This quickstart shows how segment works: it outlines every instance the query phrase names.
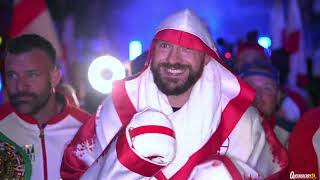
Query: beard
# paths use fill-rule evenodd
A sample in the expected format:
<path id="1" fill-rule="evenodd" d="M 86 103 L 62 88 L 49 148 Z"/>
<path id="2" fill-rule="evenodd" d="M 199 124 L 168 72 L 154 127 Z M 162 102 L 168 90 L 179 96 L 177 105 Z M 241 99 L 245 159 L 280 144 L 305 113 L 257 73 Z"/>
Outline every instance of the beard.
<path id="1" fill-rule="evenodd" d="M 152 59 L 151 66 L 151 70 L 153 74 L 154 82 L 161 92 L 167 95 L 172 95 L 177 96 L 182 94 L 192 87 L 198 81 L 201 76 L 203 72 L 204 66 L 204 61 L 201 62 L 200 67 L 197 71 L 194 70 L 191 65 L 187 65 L 179 63 L 172 64 L 168 63 L 163 63 L 155 64 L 153 60 Z M 177 69 L 184 70 L 188 72 L 187 78 L 183 79 L 169 78 L 164 77 L 162 73 L 161 72 L 161 68 L 172 68 Z"/>
<path id="2" fill-rule="evenodd" d="M 17 111 L 18 112 L 22 114 L 33 115 L 41 111 L 43 107 L 47 104 L 52 94 L 52 87 L 50 82 L 48 82 L 48 84 L 44 90 L 38 94 L 33 92 L 21 91 L 12 95 L 9 91 L 8 96 L 11 104 Z M 28 100 L 22 99 L 19 98 L 28 98 Z"/>

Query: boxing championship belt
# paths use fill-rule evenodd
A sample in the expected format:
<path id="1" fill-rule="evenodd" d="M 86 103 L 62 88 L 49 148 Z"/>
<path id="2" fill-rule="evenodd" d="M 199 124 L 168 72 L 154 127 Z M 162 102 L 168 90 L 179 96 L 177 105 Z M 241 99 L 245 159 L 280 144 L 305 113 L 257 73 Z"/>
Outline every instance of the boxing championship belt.
<path id="1" fill-rule="evenodd" d="M 29 180 L 30 178 L 32 169 L 31 162 L 28 156 L 23 150 L 23 149 L 3 134 L 0 131 L 0 179 L 7 180 L 11 179 L 20 180 Z"/>

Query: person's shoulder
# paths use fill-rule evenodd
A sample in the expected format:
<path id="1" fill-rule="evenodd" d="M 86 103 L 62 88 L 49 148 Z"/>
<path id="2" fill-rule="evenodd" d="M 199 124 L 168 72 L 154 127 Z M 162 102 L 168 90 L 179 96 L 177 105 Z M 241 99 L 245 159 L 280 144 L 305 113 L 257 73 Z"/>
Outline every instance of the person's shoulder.
<path id="1" fill-rule="evenodd" d="M 89 120 L 93 117 L 93 115 L 80 108 L 74 107 L 75 106 L 70 106 L 70 115 L 72 116 L 79 121 L 83 123 L 87 122 Z"/>
<path id="2" fill-rule="evenodd" d="M 2 120 L 11 113 L 13 112 L 13 110 L 10 104 L 11 103 L 3 103 L 5 104 L 1 104 L 0 107 L 0 121 Z"/>
<path id="3" fill-rule="evenodd" d="M 303 115 L 299 120 L 293 129 L 291 135 L 290 134 L 289 144 L 296 144 L 301 143 L 299 144 L 305 143 L 305 140 L 310 139 L 313 135 L 319 128 L 320 124 L 320 118 L 319 120 L 320 112 L 320 107 L 319 107 L 312 109 L 303 114 Z M 299 140 L 303 140 L 301 141 L 297 141 L 297 139 Z"/>
<path id="4" fill-rule="evenodd" d="M 300 119 L 297 123 L 295 129 L 298 128 L 306 128 L 310 127 L 310 128 L 314 126 L 320 125 L 320 117 L 319 119 L 320 113 L 320 106 L 315 108 L 314 108 L 304 113 Z"/>

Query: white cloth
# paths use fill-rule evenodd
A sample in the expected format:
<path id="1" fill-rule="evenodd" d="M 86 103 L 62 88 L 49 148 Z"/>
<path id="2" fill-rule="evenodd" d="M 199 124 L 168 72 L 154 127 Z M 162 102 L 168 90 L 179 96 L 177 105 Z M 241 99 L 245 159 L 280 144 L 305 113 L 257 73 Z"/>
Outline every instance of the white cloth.
<path id="1" fill-rule="evenodd" d="M 173 159 L 175 155 L 176 146 L 173 128 L 170 119 L 161 112 L 148 108 L 141 112 L 137 113 L 132 119 L 126 128 L 126 136 L 130 147 L 132 147 L 136 154 L 142 155 L 142 157 L 146 159 L 159 164 L 168 165 Z M 172 136 L 169 134 L 165 134 L 172 132 Z"/>
<path id="2" fill-rule="evenodd" d="M 212 161 L 196 166 L 192 172 L 189 178 L 189 180 L 200 180 L 217 179 L 232 180 L 232 177 L 223 163 L 224 162 L 222 162 L 218 160 L 212 160 Z"/>
<path id="3" fill-rule="evenodd" d="M 65 151 L 65 160 L 62 172 L 71 179 L 80 175 L 90 166 L 81 179 L 142 179 L 147 177 L 187 179 L 194 167 L 212 158 L 213 155 L 227 156 L 236 164 L 242 163 L 254 169 L 260 156 L 265 143 L 265 135 L 257 111 L 253 108 L 249 108 L 253 95 L 247 86 L 235 77 L 232 73 L 219 63 L 220 59 L 212 40 L 205 26 L 196 15 L 187 9 L 179 12 L 163 21 L 154 39 L 162 40 L 185 47 L 201 51 L 213 58 L 204 68 L 203 74 L 193 87 L 191 94 L 187 102 L 178 111 L 174 113 L 165 94 L 159 91 L 153 80 L 153 76 L 149 67 L 132 80 L 122 81 L 114 87 L 111 98 L 107 99 L 99 110 L 95 124 L 86 124 L 72 143 Z M 131 148 L 123 134 L 124 129 L 130 121 L 135 113 L 142 111 L 146 108 L 152 108 L 165 114 L 171 120 L 176 140 L 176 152 L 174 160 L 166 166 L 145 160 Z M 91 152 L 82 151 L 95 159 L 99 158 L 95 161 L 84 161 L 74 153 L 76 146 L 88 141 L 93 142 Z M 256 177 L 257 173 L 253 173 L 242 166 L 236 166 L 242 177 Z M 152 47 L 149 54 L 153 53 Z M 149 64 L 152 59 L 148 59 Z"/>
<path id="4" fill-rule="evenodd" d="M 88 113 L 67 105 L 64 111 L 56 117 L 54 123 L 49 122 L 43 130 L 44 135 L 43 142 L 40 136 L 40 130 L 35 120 L 30 117 L 17 115 L 9 104 L 6 104 L 0 107 L 0 131 L 17 144 L 23 148 L 30 158 L 32 166 L 32 173 L 31 180 L 45 179 L 45 171 L 47 171 L 47 179 L 52 180 L 60 179 L 60 168 L 64 149 L 70 142 L 80 127 L 85 121 L 89 120 L 91 116 Z M 44 159 L 45 156 L 46 162 Z M 43 168 L 47 167 L 47 169 Z"/>
<path id="5" fill-rule="evenodd" d="M 171 107 L 168 102 L 166 96 L 161 93 L 153 82 L 151 70 L 147 70 L 139 77 L 130 81 L 126 81 L 126 90 L 131 101 L 138 112 L 148 107 L 155 109 L 164 113 L 172 120 L 174 130 L 176 135 L 177 149 L 176 156 L 172 163 L 171 163 L 162 170 L 163 174 L 168 178 L 177 173 L 193 154 L 200 150 L 212 135 L 219 124 L 221 117 L 221 113 L 231 99 L 238 95 L 240 88 L 236 86 L 237 80 L 234 76 L 218 63 L 212 60 L 205 68 L 203 75 L 193 88 L 191 95 L 188 101 L 179 111 L 173 112 Z M 259 117 L 255 109 L 250 108 L 244 114 L 224 145 L 229 147 L 225 149 L 221 148 L 221 154 L 236 160 L 245 163 L 254 168 L 257 162 L 265 142 L 265 137 L 261 126 Z M 124 172 L 125 167 L 115 159 L 116 141 L 112 141 L 108 149 L 89 169 L 81 179 L 106 178 L 104 177 L 130 178 L 132 173 L 136 178 L 137 174 L 132 172 L 128 169 Z M 119 121 L 119 117 L 112 117 L 116 114 L 112 112 L 105 112 L 113 106 L 110 100 L 105 102 L 101 110 L 97 124 L 97 137 L 95 142 L 98 144 L 108 144 L 105 139 L 112 140 L 115 131 L 111 128 L 118 124 L 113 122 Z M 249 177 L 255 176 L 247 172 L 241 172 L 243 176 Z M 116 166 L 120 168 L 118 172 L 114 167 L 111 162 L 115 162 Z M 98 140 L 102 139 L 103 143 Z M 101 117 L 102 113 L 105 117 Z"/>

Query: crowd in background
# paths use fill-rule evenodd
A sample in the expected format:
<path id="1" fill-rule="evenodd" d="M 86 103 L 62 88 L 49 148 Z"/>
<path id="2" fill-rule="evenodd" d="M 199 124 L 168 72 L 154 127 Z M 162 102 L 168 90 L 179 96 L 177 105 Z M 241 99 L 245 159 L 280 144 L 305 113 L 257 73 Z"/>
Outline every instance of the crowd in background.
<path id="1" fill-rule="evenodd" d="M 256 120 L 261 120 L 261 128 L 258 132 L 265 132 L 266 143 L 263 147 L 271 146 L 267 151 L 276 147 L 277 152 L 271 155 L 279 156 L 274 158 L 280 162 L 269 162 L 268 156 L 262 157 L 261 164 L 266 165 L 279 163 L 281 168 L 285 167 L 290 169 L 290 165 L 295 166 L 292 160 L 298 156 L 295 153 L 299 152 L 300 141 L 302 137 L 301 134 L 307 134 L 306 131 L 300 130 L 299 127 L 305 127 L 298 122 L 304 122 L 308 119 L 316 119 L 313 121 L 308 121 L 317 124 L 318 119 L 311 116 L 309 112 L 313 113 L 315 108 L 319 108 L 320 104 L 320 68 L 318 68 L 320 63 L 320 48 L 309 49 L 309 52 L 298 61 L 306 62 L 306 72 L 295 72 L 292 80 L 292 64 L 297 48 L 292 47 L 293 42 L 285 43 L 279 47 L 272 47 L 264 48 L 258 43 L 259 33 L 257 30 L 251 30 L 247 32 L 246 37 L 242 37 L 237 43 L 230 43 L 227 41 L 228 37 L 223 37 L 215 39 L 217 50 L 215 52 L 215 45 L 206 53 L 211 56 L 219 63 L 219 68 L 229 70 L 225 75 L 229 73 L 237 78 L 241 79 L 241 89 L 249 84 L 248 89 L 253 89 L 255 94 L 252 105 L 257 111 L 253 113 L 249 107 L 248 113 L 257 114 Z M 3 87 L 0 96 L 0 104 L 5 111 L 1 111 L 3 120 L 2 131 L 10 135 L 15 139 L 15 132 L 7 127 L 13 127 L 4 123 L 15 123 L 8 120 L 11 114 L 16 114 L 18 121 L 21 115 L 11 107 L 10 103 L 23 114 L 33 114 L 34 118 L 44 122 L 37 123 L 30 120 L 33 127 L 35 129 L 34 134 L 40 132 L 38 145 L 43 144 L 44 140 L 43 131 L 46 130 L 50 133 L 51 128 L 59 134 L 65 129 L 61 126 L 62 131 L 58 128 L 54 127 L 58 121 L 54 120 L 56 116 L 60 118 L 60 114 L 66 111 L 69 116 L 63 117 L 72 127 L 68 133 L 68 137 L 65 141 L 71 142 L 65 152 L 64 156 L 68 156 L 67 160 L 63 159 L 62 162 L 67 161 L 62 166 L 62 173 L 74 173 L 70 170 L 74 168 L 68 165 L 69 155 L 72 162 L 76 162 L 76 166 L 82 166 L 78 170 L 85 166 L 77 160 L 72 159 L 75 151 L 81 143 L 88 143 L 83 141 L 86 137 L 92 138 L 91 135 L 96 138 L 94 120 L 99 121 L 100 114 L 107 115 L 99 109 L 99 105 L 106 103 L 114 103 L 108 101 L 109 97 L 115 98 L 116 95 L 111 94 L 103 94 L 95 90 L 90 84 L 87 77 L 89 62 L 74 61 L 77 57 L 72 54 L 62 54 L 68 57 L 72 57 L 73 61 L 62 60 L 58 50 L 57 53 L 57 58 L 46 58 L 50 61 L 54 59 L 53 63 L 46 67 L 48 63 L 44 65 L 47 69 L 46 73 L 49 84 L 41 81 L 35 81 L 34 76 L 38 77 L 37 73 L 31 72 L 26 75 L 17 64 L 11 65 L 10 63 L 19 61 L 25 54 L 29 55 L 26 63 L 26 67 L 31 64 L 38 64 L 37 58 L 41 59 L 42 53 L 37 50 L 50 45 L 50 51 L 55 48 L 54 42 L 52 45 L 44 38 L 33 35 L 24 37 L 30 42 L 37 41 L 43 41 L 44 45 L 39 46 L 35 43 L 34 48 L 24 43 L 28 41 L 18 39 L 17 45 L 13 44 L 11 51 L 6 50 L 8 54 L 1 54 L 1 56 L 6 57 L 7 69 L 13 68 L 10 72 L 5 71 L 5 78 L 11 82 L 6 82 L 7 87 L 7 91 Z M 156 55 L 152 54 L 153 46 L 135 59 L 126 65 L 126 79 L 144 77 L 141 72 L 145 72 L 149 64 L 151 57 L 156 58 Z M 190 49 L 189 45 L 172 43 L 170 38 L 163 40 L 155 39 L 158 50 L 164 46 L 174 47 L 172 51 L 181 48 Z M 19 89 L 27 88 L 43 83 L 43 92 L 39 90 L 39 95 L 25 92 L 20 94 Z M 168 63 L 167 67 L 167 74 L 174 76 L 183 68 Z M 172 108 L 173 114 L 183 108 L 183 103 L 176 107 L 170 103 L 170 113 Z M 25 101 L 34 101 L 37 103 L 33 108 L 26 105 Z M 158 77 L 155 69 L 151 69 L 156 83 Z M 97 52 L 95 53 L 101 55 L 105 49 L 94 48 Z M 42 106 L 42 101 L 52 102 L 51 106 Z M 62 151 L 56 152 L 61 160 L 64 153 Z M 214 64 L 208 61 L 207 56 L 203 56 L 203 62 Z M 182 60 L 186 61 L 190 58 L 171 59 L 171 54 L 169 60 Z M 214 83 L 212 80 L 206 87 L 213 86 L 216 91 Z M 7 42 L 5 39 L 5 43 L 1 44 L 2 53 Z M 114 115 L 110 109 L 104 109 L 108 114 Z M 21 116 L 22 120 L 28 121 L 29 117 Z M 162 92 L 161 83 L 156 86 Z M 227 88 L 234 90 L 235 84 Z M 114 125 L 119 122 L 106 121 Z M 75 140 L 70 141 L 78 131 Z M 167 97 L 175 96 L 167 92 Z M 192 111 L 188 109 L 184 114 L 188 114 Z M 60 144 L 62 149 L 66 147 L 65 144 Z M 197 54 L 199 50 L 195 49 L 194 54 Z M 26 82 L 19 84 L 18 80 Z M 1 72 L 3 72 L 3 67 L 1 63 Z M 40 101 L 35 101 L 37 96 Z M 164 40 L 167 44 L 161 44 Z M 69 46 L 66 42 L 63 46 Z M 197 79 L 191 87 L 200 79 Z M 286 166 L 283 165 L 282 162 L 286 162 Z M 23 136 L 16 141 L 22 140 Z M 212 56 L 212 52 L 217 53 Z M 200 65 L 206 67 L 207 64 Z M 59 74 L 59 76 L 54 74 L 53 72 Z M 242 80 L 247 83 L 242 84 Z M 96 114 L 96 116 L 91 116 L 91 114 Z M 51 139 L 56 139 L 53 135 Z M 138 88 L 135 92 L 142 89 Z M 91 151 L 95 148 L 90 147 Z M 147 96 L 143 97 L 148 100 Z M 55 170 L 57 175 L 58 169 Z M 159 63 L 159 67 L 163 64 Z M 61 98 L 53 98 L 58 96 Z M 103 130 L 107 129 L 103 126 Z M 275 146 L 274 142 L 278 142 Z M 25 77 L 26 79 L 17 76 Z M 176 53 L 180 56 L 182 54 Z M 85 57 L 89 59 L 92 57 Z M 158 61 L 163 60 L 159 58 Z M 282 156 L 284 153 L 286 157 Z M 81 127 L 80 131 L 77 130 Z M 74 144 L 79 141 L 80 143 Z M 102 33 L 98 33 L 98 36 Z M 32 110 L 39 109 L 36 111 Z M 2 133 L 0 134 L 1 139 Z"/>

